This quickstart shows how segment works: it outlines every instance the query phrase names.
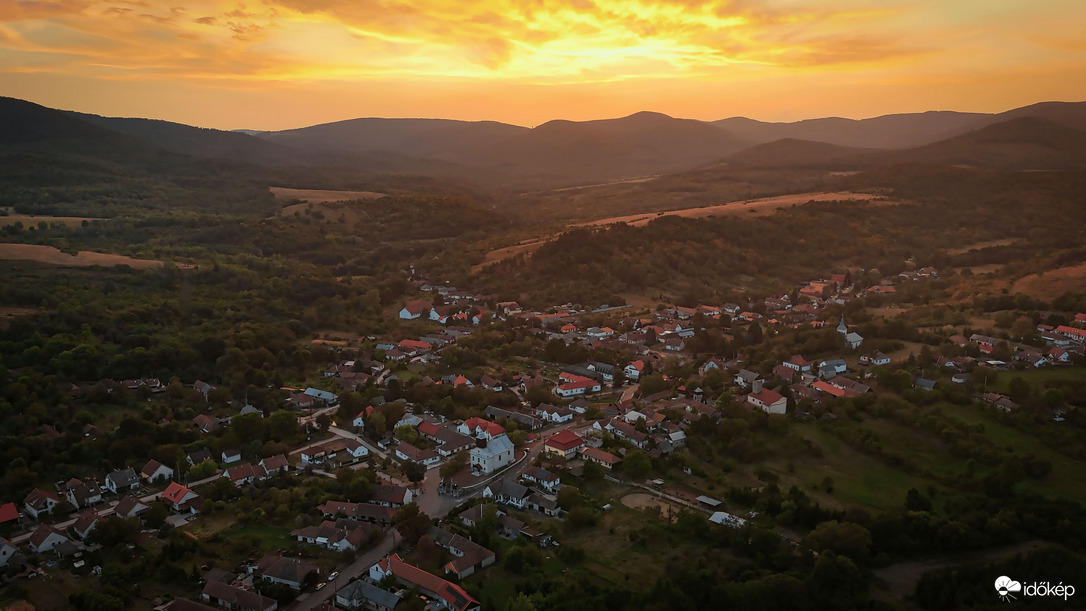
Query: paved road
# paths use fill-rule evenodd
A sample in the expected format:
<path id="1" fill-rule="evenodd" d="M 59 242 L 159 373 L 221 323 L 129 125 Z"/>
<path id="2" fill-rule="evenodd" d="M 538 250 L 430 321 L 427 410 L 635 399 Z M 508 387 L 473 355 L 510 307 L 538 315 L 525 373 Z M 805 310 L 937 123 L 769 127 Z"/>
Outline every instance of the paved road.
<path id="1" fill-rule="evenodd" d="M 335 581 L 320 590 L 308 594 L 285 608 L 294 611 L 309 611 L 316 608 L 322 603 L 333 598 L 335 591 L 346 586 L 351 579 L 367 572 L 372 565 L 392 552 L 401 540 L 398 532 L 393 528 L 386 532 L 386 537 L 374 548 L 361 555 L 351 564 L 339 570 L 339 575 Z"/>

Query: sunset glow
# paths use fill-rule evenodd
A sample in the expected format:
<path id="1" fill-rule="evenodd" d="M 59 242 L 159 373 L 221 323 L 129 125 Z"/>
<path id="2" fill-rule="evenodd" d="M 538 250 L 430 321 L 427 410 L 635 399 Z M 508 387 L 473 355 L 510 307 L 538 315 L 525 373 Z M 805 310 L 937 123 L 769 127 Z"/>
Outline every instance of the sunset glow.
<path id="1" fill-rule="evenodd" d="M 63 1 L 0 1 L 0 93 L 55 107 L 109 115 L 146 116 L 217 128 L 279 129 L 361 116 L 410 116 L 498 120 L 529 126 L 554 118 L 594 119 L 652 110 L 683 117 L 713 120 L 739 114 L 765 120 L 787 120 L 830 115 L 860 117 L 935 109 L 998 111 L 1043 100 L 1084 100 L 1086 92 L 1086 4 L 1073 0 L 1032 3 L 1023 1 L 843 0 L 834 3 L 805 0 L 504 0 L 485 2 L 446 0 L 266 0 L 262 2 L 67 0 Z"/>

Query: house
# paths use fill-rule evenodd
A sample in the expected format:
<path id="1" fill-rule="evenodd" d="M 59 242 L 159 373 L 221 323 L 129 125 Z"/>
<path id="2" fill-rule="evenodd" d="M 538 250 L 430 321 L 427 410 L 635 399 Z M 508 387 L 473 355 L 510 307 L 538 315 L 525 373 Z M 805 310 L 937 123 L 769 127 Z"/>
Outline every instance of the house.
<path id="1" fill-rule="evenodd" d="M 102 493 L 101 489 L 96 482 L 91 481 L 87 482 L 75 478 L 71 478 L 65 485 L 65 496 L 70 504 L 77 508 L 87 507 L 102 501 Z"/>
<path id="2" fill-rule="evenodd" d="M 461 579 L 468 577 L 478 569 L 485 568 L 495 563 L 496 556 L 493 551 L 459 535 L 450 533 L 438 527 L 431 527 L 428 533 L 432 540 L 439 546 L 450 552 L 455 557 L 452 561 L 447 563 L 444 568 L 445 572 L 454 574 Z"/>
<path id="3" fill-rule="evenodd" d="M 549 493 L 555 493 L 560 485 L 560 480 L 559 476 L 541 468 L 533 466 L 527 466 L 522 473 L 522 478 L 538 485 Z"/>
<path id="4" fill-rule="evenodd" d="M 536 407 L 535 412 L 538 417 L 550 423 L 558 423 L 569 422 L 573 420 L 573 413 L 569 408 L 556 406 L 546 403 L 541 403 Z"/>
<path id="5" fill-rule="evenodd" d="M 143 502 L 138 498 L 132 495 L 126 495 L 114 508 L 114 515 L 124 519 L 135 517 L 144 512 L 150 509 L 150 505 Z"/>
<path id="6" fill-rule="evenodd" d="M 341 519 L 336 521 L 325 520 L 318 526 L 309 526 L 294 530 L 290 534 L 298 541 L 325 547 L 333 551 L 342 552 L 350 550 L 356 551 L 370 539 L 365 527 L 357 521 L 349 519 Z"/>
<path id="7" fill-rule="evenodd" d="M 480 611 L 482 605 L 469 595 L 461 587 L 404 562 L 397 553 L 388 557 L 371 566 L 369 574 L 370 580 L 376 583 L 381 581 L 385 577 L 390 575 L 406 587 L 418 589 L 421 593 L 436 598 L 439 602 L 452 611 Z"/>
<path id="8" fill-rule="evenodd" d="M 431 449 L 420 449 L 406 442 L 400 442 L 395 451 L 396 458 L 402 461 L 411 461 L 420 463 L 425 465 L 434 464 L 440 461 L 441 457 L 437 452 Z"/>
<path id="9" fill-rule="evenodd" d="M 61 501 L 58 497 L 48 492 L 38 489 L 34 489 L 24 500 L 24 506 L 27 513 L 36 519 L 42 514 L 49 514 Z"/>
<path id="10" fill-rule="evenodd" d="M 193 452 L 189 452 L 186 456 L 186 459 L 190 466 L 195 466 L 207 460 L 210 460 L 214 462 L 210 450 L 206 448 L 202 448 Z"/>
<path id="11" fill-rule="evenodd" d="M 479 440 L 482 445 L 470 449 L 470 466 L 473 473 L 482 474 L 491 473 L 513 462 L 514 458 L 514 447 L 507 435 L 503 434 L 487 440 Z"/>
<path id="12" fill-rule="evenodd" d="M 413 497 L 413 493 L 410 488 L 401 486 L 387 485 L 378 484 L 372 488 L 370 503 L 386 507 L 397 508 L 412 502 Z"/>
<path id="13" fill-rule="evenodd" d="M 350 583 L 336 592 L 335 599 L 337 606 L 352 610 L 392 611 L 401 600 L 398 595 L 383 589 L 365 580 L 361 579 Z"/>
<path id="14" fill-rule="evenodd" d="M 678 352 L 684 350 L 686 346 L 685 341 L 680 338 L 671 338 L 664 342 L 665 346 L 665 350 L 670 351 Z"/>
<path id="15" fill-rule="evenodd" d="M 595 448 L 586 447 L 579 451 L 586 461 L 590 461 L 598 463 L 606 469 L 611 470 L 621 462 L 620 458 L 608 452 Z"/>
<path id="16" fill-rule="evenodd" d="M 32 552 L 39 553 L 50 551 L 63 544 L 69 543 L 69 539 L 57 529 L 50 525 L 42 524 L 34 531 L 28 540 L 28 546 Z"/>
<path id="17" fill-rule="evenodd" d="M 229 478 L 234 485 L 239 487 L 245 484 L 251 484 L 258 479 L 262 479 L 266 478 L 267 474 L 263 467 L 259 465 L 245 464 L 229 468 L 223 473 L 223 477 Z"/>
<path id="18" fill-rule="evenodd" d="M 164 492 L 161 493 L 160 498 L 162 500 L 175 511 L 197 513 L 202 501 L 199 495 L 187 487 L 176 482 L 171 482 Z"/>
<path id="19" fill-rule="evenodd" d="M 646 364 L 641 360 L 633 360 L 625 366 L 623 371 L 627 379 L 637 381 L 644 370 Z"/>
<path id="20" fill-rule="evenodd" d="M 121 492 L 138 490 L 140 484 L 138 475 L 131 467 L 121 470 L 116 470 L 105 477 L 105 487 L 115 494 Z"/>
<path id="21" fill-rule="evenodd" d="M 763 388 L 761 382 L 756 382 L 752 388 L 752 392 L 747 395 L 747 403 L 764 411 L 770 414 L 786 414 L 787 399 L 779 393 L 772 390 Z"/>
<path id="22" fill-rule="evenodd" d="M 0 525 L 13 521 L 17 521 L 20 516 L 17 508 L 14 502 L 10 502 L 0 505 Z"/>
<path id="23" fill-rule="evenodd" d="M 545 442 L 544 451 L 554 454 L 562 456 L 567 459 L 569 459 L 576 455 L 579 449 L 584 446 L 584 441 L 582 438 L 568 430 L 563 430 L 551 437 Z"/>
<path id="24" fill-rule="evenodd" d="M 1047 356 L 1048 360 L 1053 364 L 1066 364 L 1071 362 L 1070 352 L 1064 348 L 1054 347 L 1048 351 Z"/>
<path id="25" fill-rule="evenodd" d="M 431 304 L 420 300 L 407 303 L 399 312 L 399 318 L 406 320 L 414 320 L 429 314 L 432 307 Z"/>
<path id="26" fill-rule="evenodd" d="M 268 458 L 262 459 L 259 464 L 270 478 L 271 474 L 289 470 L 289 463 L 287 459 L 282 453 Z"/>
<path id="27" fill-rule="evenodd" d="M 780 378 L 790 384 L 797 373 L 796 370 L 783 364 L 774 366 L 772 371 L 772 375 Z"/>
<path id="28" fill-rule="evenodd" d="M 352 421 L 352 425 L 356 432 L 360 433 L 364 430 L 365 424 L 364 417 L 364 413 L 359 413 Z"/>
<path id="29" fill-rule="evenodd" d="M 83 511 L 77 518 L 68 531 L 74 534 L 80 539 L 85 541 L 97 524 L 101 519 L 94 511 Z"/>
<path id="30" fill-rule="evenodd" d="M 811 369 L 811 363 L 805 359 L 800 355 L 794 355 L 781 364 L 801 373 L 808 373 Z"/>
<path id="31" fill-rule="evenodd" d="M 206 399 L 211 391 L 215 389 L 215 386 L 201 380 L 196 380 L 193 385 L 194 390 L 198 392 Z"/>
<path id="32" fill-rule="evenodd" d="M 477 417 L 473 417 L 460 424 L 457 429 L 461 434 L 481 439 L 490 439 L 497 436 L 506 435 L 506 430 L 500 424 L 486 420 Z"/>
<path id="33" fill-rule="evenodd" d="M 649 445 L 649 436 L 645 433 L 637 430 L 635 426 L 621 420 L 617 418 L 613 418 L 607 426 L 612 434 L 619 438 L 625 439 L 639 448 L 644 449 Z"/>
<path id="34" fill-rule="evenodd" d="M 848 332 L 844 337 L 845 344 L 847 345 L 849 349 L 857 349 L 861 345 L 863 341 L 863 337 L 855 332 Z"/>
<path id="35" fill-rule="evenodd" d="M 193 423 L 199 431 L 205 434 L 211 433 L 219 428 L 222 422 L 219 418 L 209 414 L 200 414 L 193 418 Z"/>
<path id="36" fill-rule="evenodd" d="M 17 549 L 9 540 L 0 537 L 0 568 L 4 567 L 15 560 L 19 554 Z"/>
<path id="37" fill-rule="evenodd" d="M 743 388 L 749 387 L 756 381 L 761 380 L 761 375 L 744 368 L 735 376 L 734 380 L 735 384 Z"/>
<path id="38" fill-rule="evenodd" d="M 255 565 L 250 567 L 250 571 L 263 580 L 285 585 L 294 590 L 300 591 L 308 579 L 319 578 L 319 568 L 315 565 L 297 558 L 292 558 L 275 555 L 267 555 L 258 560 Z"/>
<path id="39" fill-rule="evenodd" d="M 917 377 L 913 382 L 914 387 L 919 388 L 926 391 L 930 391 L 934 389 L 936 384 L 935 380 L 928 379 L 920 377 Z"/>
<path id="40" fill-rule="evenodd" d="M 492 498 L 497 502 L 510 505 L 522 509 L 526 508 L 527 499 L 530 494 L 530 490 L 526 487 L 511 480 L 505 479 L 499 479 L 487 485 L 482 494 L 483 498 Z"/>
<path id="41" fill-rule="evenodd" d="M 394 508 L 371 503 L 359 503 L 332 501 L 328 501 L 317 508 L 322 514 L 329 517 L 343 516 L 356 521 L 373 523 L 383 525 L 391 525 L 396 511 Z"/>
<path id="42" fill-rule="evenodd" d="M 339 462 L 354 462 L 367 456 L 369 452 L 368 448 L 353 438 L 341 438 L 337 437 L 323 443 L 306 448 L 300 454 L 302 464 L 322 464 L 340 458 Z"/>
<path id="43" fill-rule="evenodd" d="M 847 371 L 847 363 L 842 359 L 833 359 L 822 361 L 819 365 L 819 377 L 833 377 Z"/>
<path id="44" fill-rule="evenodd" d="M 276 611 L 278 604 L 276 600 L 263 596 L 257 592 L 214 580 L 209 580 L 202 591 L 201 598 L 204 602 L 232 611 Z"/>
<path id="45" fill-rule="evenodd" d="M 311 387 L 307 387 L 303 393 L 313 398 L 317 402 L 321 403 L 327 406 L 334 406 L 338 404 L 339 400 L 336 394 L 331 392 Z"/>
<path id="46" fill-rule="evenodd" d="M 479 383 L 486 389 L 496 392 L 500 392 L 504 389 L 502 382 L 488 375 L 483 375 Z"/>
<path id="47" fill-rule="evenodd" d="M 880 351 L 876 351 L 870 354 L 860 356 L 859 361 L 861 365 L 870 366 L 883 366 L 889 364 L 891 361 L 890 357 Z"/>
<path id="48" fill-rule="evenodd" d="M 164 480 L 172 479 L 174 475 L 174 470 L 153 459 L 151 459 L 140 472 L 141 477 L 149 483 L 155 483 Z"/>
<path id="49" fill-rule="evenodd" d="M 598 382 L 594 380 L 584 380 L 582 381 L 570 382 L 560 385 L 555 390 L 556 394 L 563 397 L 569 397 L 578 395 L 582 395 L 588 392 L 597 392 L 602 389 L 602 385 Z"/>

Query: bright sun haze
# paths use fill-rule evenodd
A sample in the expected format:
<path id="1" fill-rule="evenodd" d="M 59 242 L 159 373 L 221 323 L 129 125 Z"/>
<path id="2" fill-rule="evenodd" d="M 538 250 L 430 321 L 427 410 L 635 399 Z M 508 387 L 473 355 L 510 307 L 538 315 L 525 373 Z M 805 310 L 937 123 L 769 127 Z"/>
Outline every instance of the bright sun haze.
<path id="1" fill-rule="evenodd" d="M 781 121 L 833 115 L 857 118 L 934 109 L 996 112 L 1042 100 L 1086 99 L 1086 4 L 1080 1 L 900 0 L 772 0 L 763 2 L 715 0 L 572 0 L 530 1 L 394 0 L 383 2 L 340 0 L 269 0 L 245 3 L 204 0 L 135 3 L 86 0 L 55 2 L 0 1 L 0 93 L 50 106 L 107 115 L 152 117 L 215 128 L 281 129 L 362 116 L 488 119 L 530 126 L 555 118 L 581 120 L 619 116 L 646 109 L 704 121 L 739 115 Z"/>

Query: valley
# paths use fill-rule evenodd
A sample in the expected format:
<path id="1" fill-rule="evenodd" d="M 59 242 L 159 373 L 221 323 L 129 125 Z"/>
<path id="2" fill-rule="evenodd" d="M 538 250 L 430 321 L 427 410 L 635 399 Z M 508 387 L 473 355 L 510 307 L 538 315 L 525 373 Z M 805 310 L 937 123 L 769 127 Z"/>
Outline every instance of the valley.
<path id="1" fill-rule="evenodd" d="M 494 122 L 367 118 L 274 132 L 222 132 L 157 121 L 81 115 L 5 98 L 0 106 L 0 207 L 0 455 L 7 467 L 0 476 L 1 607 L 137 609 L 170 604 L 178 611 L 239 595 L 278 609 L 348 608 L 359 591 L 409 610 L 441 598 L 448 609 L 912 609 L 996 608 L 988 574 L 1086 583 L 1084 414 L 1086 407 L 1086 214 L 1086 103 L 1044 103 L 995 114 L 938 112 L 770 124 L 743 118 L 699 122 L 650 112 L 599 121 L 551 121 L 529 128 Z M 978 576 L 975 598 L 947 602 L 964 575 Z"/>

